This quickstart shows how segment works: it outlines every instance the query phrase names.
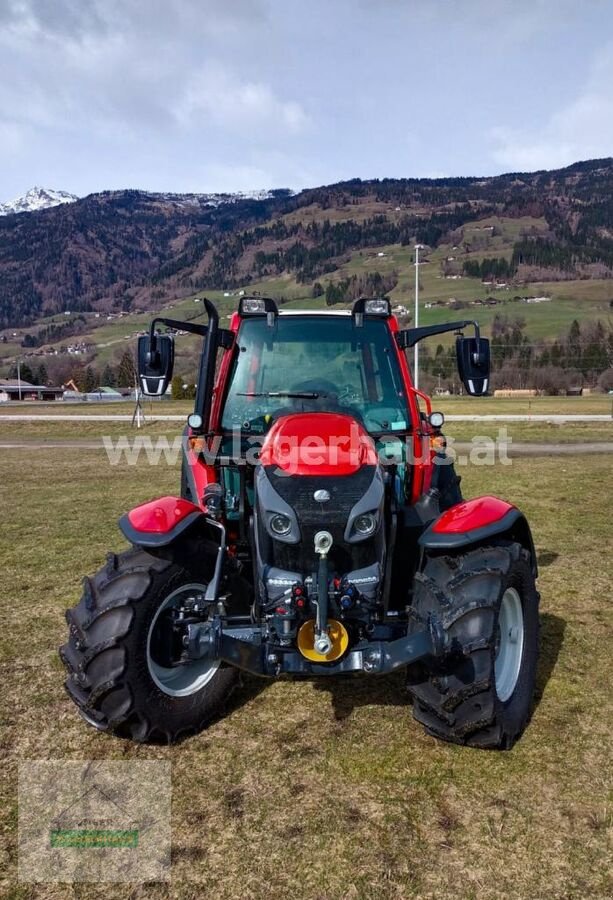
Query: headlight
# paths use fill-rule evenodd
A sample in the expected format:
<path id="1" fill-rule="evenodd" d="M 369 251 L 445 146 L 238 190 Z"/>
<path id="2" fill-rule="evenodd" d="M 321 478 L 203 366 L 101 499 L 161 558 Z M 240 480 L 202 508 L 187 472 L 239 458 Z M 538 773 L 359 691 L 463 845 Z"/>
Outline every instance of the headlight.
<path id="1" fill-rule="evenodd" d="M 291 521 L 288 516 L 281 514 L 274 514 L 270 520 L 270 528 L 274 534 L 283 536 L 288 534 L 291 529 Z"/>
<path id="2" fill-rule="evenodd" d="M 377 523 L 376 517 L 370 513 L 366 513 L 357 516 L 354 521 L 354 528 L 357 533 L 362 536 L 367 536 L 374 533 Z"/>

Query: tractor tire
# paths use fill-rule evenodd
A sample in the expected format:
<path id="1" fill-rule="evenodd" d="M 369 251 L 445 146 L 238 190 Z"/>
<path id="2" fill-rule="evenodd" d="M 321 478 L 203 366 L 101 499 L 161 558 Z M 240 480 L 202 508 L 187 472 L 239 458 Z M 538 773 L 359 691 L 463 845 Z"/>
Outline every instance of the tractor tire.
<path id="1" fill-rule="evenodd" d="M 431 735 L 450 742 L 487 749 L 509 749 L 523 732 L 529 720 L 535 685 L 539 642 L 539 598 L 528 552 L 518 543 L 501 541 L 456 555 L 427 557 L 423 571 L 416 574 L 412 609 L 414 629 L 422 628 L 432 613 L 441 621 L 448 640 L 448 653 L 439 661 L 409 668 L 408 686 L 413 698 L 413 715 Z"/>
<path id="2" fill-rule="evenodd" d="M 206 586 L 177 562 L 152 555 L 136 547 L 119 555 L 109 554 L 106 565 L 91 578 L 84 578 L 84 592 L 78 604 L 66 612 L 70 638 L 58 651 L 68 673 L 66 688 L 83 718 L 94 727 L 138 742 L 169 743 L 199 731 L 221 711 L 238 680 L 238 671 L 232 667 L 214 662 L 193 670 L 188 666 L 165 668 L 158 665 L 153 647 L 156 623 L 163 609 L 191 585 Z"/>

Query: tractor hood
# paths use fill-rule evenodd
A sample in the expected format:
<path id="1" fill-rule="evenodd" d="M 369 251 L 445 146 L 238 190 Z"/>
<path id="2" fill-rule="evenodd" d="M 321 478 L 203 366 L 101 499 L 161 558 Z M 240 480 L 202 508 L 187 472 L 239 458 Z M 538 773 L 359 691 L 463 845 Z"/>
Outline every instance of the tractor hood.
<path id="1" fill-rule="evenodd" d="M 322 412 L 293 414 L 279 418 L 267 434 L 260 455 L 260 461 L 263 466 L 275 466 L 287 475 L 310 476 L 339 476 L 352 475 L 365 466 L 377 465 L 377 455 L 372 438 L 359 422 L 350 415 Z"/>

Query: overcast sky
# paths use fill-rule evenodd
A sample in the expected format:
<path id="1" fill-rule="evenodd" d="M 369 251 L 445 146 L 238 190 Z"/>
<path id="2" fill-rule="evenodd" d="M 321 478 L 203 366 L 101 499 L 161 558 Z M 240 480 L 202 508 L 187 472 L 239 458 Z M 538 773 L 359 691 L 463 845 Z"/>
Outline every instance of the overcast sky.
<path id="1" fill-rule="evenodd" d="M 266 187 L 302 188 L 353 177 L 468 175 L 557 167 L 576 160 L 613 155 L 613 4 L 608 0 L 281 0 L 0 0 L 0 202 L 21 194 L 35 184 L 84 194 L 110 188 L 186 191 L 227 191 Z"/>

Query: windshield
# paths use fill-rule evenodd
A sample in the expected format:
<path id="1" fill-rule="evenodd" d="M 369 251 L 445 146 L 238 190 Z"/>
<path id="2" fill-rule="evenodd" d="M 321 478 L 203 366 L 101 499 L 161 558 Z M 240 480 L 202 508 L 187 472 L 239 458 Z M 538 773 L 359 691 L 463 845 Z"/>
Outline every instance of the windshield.
<path id="1" fill-rule="evenodd" d="M 272 328 L 260 317 L 243 320 L 237 339 L 238 350 L 233 366 L 222 421 L 223 429 L 263 433 L 274 418 L 294 412 L 332 411 L 353 415 L 371 432 L 403 431 L 408 427 L 407 403 L 390 332 L 384 320 L 365 319 L 361 327 L 356 327 L 352 317 L 315 316 L 285 317 L 280 315 Z"/>

